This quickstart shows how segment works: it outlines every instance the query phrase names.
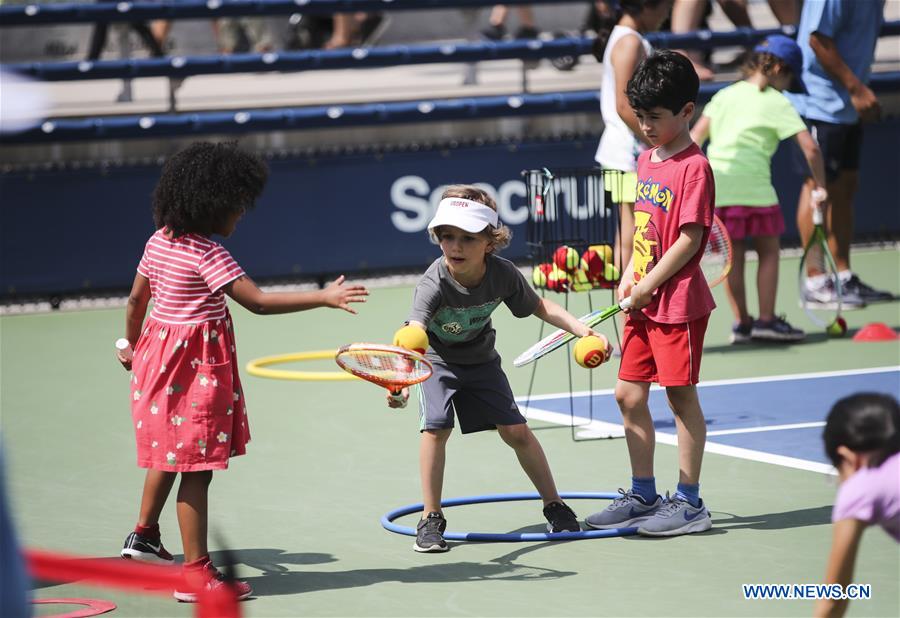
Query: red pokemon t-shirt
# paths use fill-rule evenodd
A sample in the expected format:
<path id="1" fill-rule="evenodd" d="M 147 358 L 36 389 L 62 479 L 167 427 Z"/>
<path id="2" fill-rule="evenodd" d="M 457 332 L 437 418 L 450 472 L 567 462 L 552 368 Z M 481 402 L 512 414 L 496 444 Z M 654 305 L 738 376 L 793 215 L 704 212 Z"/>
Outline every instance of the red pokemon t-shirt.
<path id="1" fill-rule="evenodd" d="M 635 283 L 647 274 L 678 238 L 682 225 L 694 223 L 705 227 L 699 251 L 686 264 L 659 287 L 650 304 L 641 310 L 642 315 L 656 322 L 670 324 L 687 322 L 708 314 L 715 308 L 715 303 L 699 264 L 707 242 L 713 217 L 715 200 L 714 177 L 708 161 L 698 146 L 694 144 L 662 162 L 651 162 L 651 156 L 656 149 L 646 151 L 639 156 L 637 168 L 637 195 L 635 205 L 635 226 L 633 259 Z"/>

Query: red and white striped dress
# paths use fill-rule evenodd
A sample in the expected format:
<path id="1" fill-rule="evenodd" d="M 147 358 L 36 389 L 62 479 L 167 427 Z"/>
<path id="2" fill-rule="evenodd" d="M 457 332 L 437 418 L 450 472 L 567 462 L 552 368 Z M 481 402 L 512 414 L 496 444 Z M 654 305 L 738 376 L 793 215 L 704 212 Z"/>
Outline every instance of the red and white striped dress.
<path id="1" fill-rule="evenodd" d="M 225 248 L 202 235 L 190 234 L 176 238 L 168 238 L 165 227 L 151 235 L 136 271 L 149 280 L 153 305 L 135 348 L 131 383 L 132 415 L 136 434 L 138 466 L 172 472 L 198 471 L 228 468 L 229 457 L 245 454 L 250 437 L 243 392 L 240 383 L 232 323 L 222 287 L 245 273 Z"/>

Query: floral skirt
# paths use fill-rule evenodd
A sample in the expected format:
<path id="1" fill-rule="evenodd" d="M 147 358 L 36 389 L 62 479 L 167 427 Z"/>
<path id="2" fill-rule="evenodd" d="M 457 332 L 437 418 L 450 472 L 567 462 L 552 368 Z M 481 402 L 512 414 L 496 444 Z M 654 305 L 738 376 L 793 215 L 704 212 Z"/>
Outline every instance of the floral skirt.
<path id="1" fill-rule="evenodd" d="M 186 472 L 228 468 L 228 458 L 245 454 L 250 437 L 245 403 L 239 377 L 231 317 L 227 314 L 224 319 L 194 324 L 166 324 L 149 317 L 135 348 L 131 384 L 132 415 L 137 445 L 137 460 L 140 467 L 173 472 Z"/>

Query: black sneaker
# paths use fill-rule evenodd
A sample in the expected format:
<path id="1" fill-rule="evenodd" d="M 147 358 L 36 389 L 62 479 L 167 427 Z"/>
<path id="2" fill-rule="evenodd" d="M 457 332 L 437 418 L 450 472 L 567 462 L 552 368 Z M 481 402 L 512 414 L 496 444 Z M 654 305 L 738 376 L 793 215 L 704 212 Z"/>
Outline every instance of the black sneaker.
<path id="1" fill-rule="evenodd" d="M 160 539 L 152 540 L 133 531 L 126 538 L 123 548 L 119 554 L 124 558 L 153 563 L 170 564 L 174 561 L 173 557 L 163 546 Z"/>
<path id="2" fill-rule="evenodd" d="M 793 327 L 782 315 L 770 321 L 755 320 L 752 324 L 751 336 L 755 340 L 778 342 L 795 342 L 803 340 L 806 334 L 803 330 Z"/>
<path id="3" fill-rule="evenodd" d="M 516 31 L 515 38 L 518 39 L 537 39 L 540 33 L 536 28 L 527 26 L 522 26 Z"/>
<path id="4" fill-rule="evenodd" d="M 895 296 L 887 291 L 877 290 L 865 283 L 854 273 L 846 282 L 842 282 L 842 291 L 846 295 L 848 292 L 858 296 L 867 303 L 880 302 L 886 302 L 894 300 Z"/>
<path id="5" fill-rule="evenodd" d="M 425 519 L 421 519 L 417 525 L 417 532 L 416 541 L 414 545 L 414 550 L 418 552 L 446 552 L 449 548 L 442 535 L 446 528 L 447 522 L 440 512 L 430 512 Z"/>
<path id="6" fill-rule="evenodd" d="M 481 31 L 481 35 L 486 39 L 492 41 L 502 41 L 506 34 L 505 26 L 501 24 L 497 25 L 490 24 L 488 27 Z"/>
<path id="7" fill-rule="evenodd" d="M 747 343 L 751 341 L 754 321 L 752 317 L 746 322 L 733 323 L 730 339 L 730 344 L 736 344 Z"/>
<path id="8" fill-rule="evenodd" d="M 548 522 L 547 528 L 549 532 L 553 533 L 560 532 L 578 532 L 582 530 L 575 514 L 569 506 L 561 502 L 554 501 L 546 505 L 543 510 L 543 513 Z"/>

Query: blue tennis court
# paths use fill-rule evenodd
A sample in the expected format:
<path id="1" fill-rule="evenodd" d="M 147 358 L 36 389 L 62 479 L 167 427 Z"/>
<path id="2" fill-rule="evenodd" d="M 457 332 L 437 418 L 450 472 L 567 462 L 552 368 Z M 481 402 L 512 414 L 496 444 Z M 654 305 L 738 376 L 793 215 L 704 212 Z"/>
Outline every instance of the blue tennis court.
<path id="1" fill-rule="evenodd" d="M 861 391 L 881 392 L 900 397 L 900 367 L 883 367 L 874 369 L 713 381 L 699 384 L 698 388 L 708 427 L 707 451 L 798 468 L 829 473 L 832 469 L 822 449 L 821 434 L 827 412 L 837 399 Z M 620 414 L 611 389 L 599 391 L 545 395 L 518 399 L 530 418 L 561 424 L 575 424 L 581 438 L 622 436 Z M 654 386 L 650 395 L 650 407 L 659 443 L 675 444 L 675 425 L 663 389 Z"/>

